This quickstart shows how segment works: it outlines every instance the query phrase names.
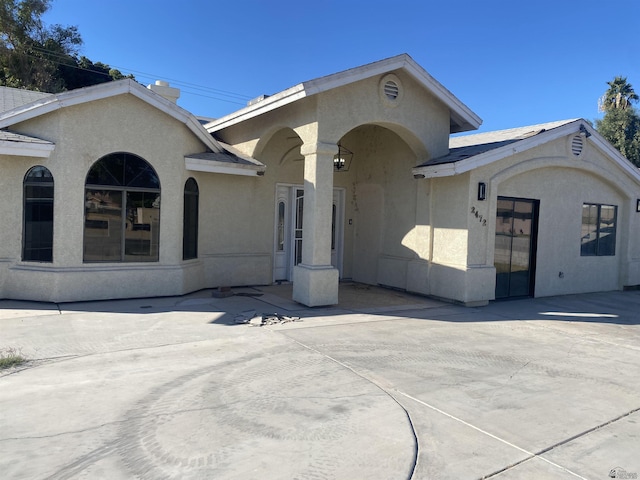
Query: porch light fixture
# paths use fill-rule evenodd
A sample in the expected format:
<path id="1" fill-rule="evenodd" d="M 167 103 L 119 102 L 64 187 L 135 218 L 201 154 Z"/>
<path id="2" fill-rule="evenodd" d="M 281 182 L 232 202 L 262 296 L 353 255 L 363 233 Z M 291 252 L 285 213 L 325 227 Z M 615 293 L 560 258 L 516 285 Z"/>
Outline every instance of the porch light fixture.
<path id="1" fill-rule="evenodd" d="M 486 185 L 484 182 L 480 182 L 479 184 L 478 182 L 478 197 L 477 197 L 479 201 L 484 201 L 486 198 Z"/>
<path id="2" fill-rule="evenodd" d="M 333 157 L 334 171 L 348 171 L 350 165 L 353 158 L 353 152 L 352 152 L 340 144 L 338 144 L 338 153 Z"/>
<path id="3" fill-rule="evenodd" d="M 636 212 L 640 212 L 640 199 L 637 199 L 636 208 Z"/>

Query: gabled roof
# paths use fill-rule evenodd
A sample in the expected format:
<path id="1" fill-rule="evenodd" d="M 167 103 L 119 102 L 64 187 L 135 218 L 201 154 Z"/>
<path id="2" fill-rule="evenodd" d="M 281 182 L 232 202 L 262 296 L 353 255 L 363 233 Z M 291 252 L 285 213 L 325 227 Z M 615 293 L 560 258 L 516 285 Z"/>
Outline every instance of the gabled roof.
<path id="1" fill-rule="evenodd" d="M 481 133 L 450 138 L 449 145 L 450 151 L 448 155 L 430 160 L 422 164 L 418 168 L 423 167 L 456 163 L 466 159 L 472 157 L 505 147 L 513 143 L 529 138 L 531 138 L 544 132 L 579 120 L 580 119 L 571 119 L 503 130 Z"/>
<path id="2" fill-rule="evenodd" d="M 483 121 L 448 90 L 428 73 L 407 54 L 402 54 L 397 56 L 302 83 L 274 95 L 265 98 L 238 111 L 209 123 L 205 126 L 209 132 L 214 132 L 260 115 L 294 102 L 302 98 L 308 97 L 372 77 L 398 70 L 403 70 L 448 107 L 450 111 L 451 133 L 467 131 L 477 129 Z"/>
<path id="3" fill-rule="evenodd" d="M 214 154 L 220 154 L 227 164 L 223 170 L 219 172 L 215 169 L 201 170 L 222 173 L 248 175 L 257 175 L 259 171 L 264 172 L 265 165 L 252 159 L 250 161 L 254 166 L 247 169 L 246 164 L 247 159 L 238 157 L 230 148 L 225 148 L 207 132 L 200 121 L 192 114 L 147 88 L 130 79 L 125 79 L 119 81 L 109 82 L 56 94 L 43 94 L 36 92 L 21 91 L 23 96 L 19 97 L 18 92 L 4 91 L 8 99 L 6 104 L 13 107 L 5 111 L 0 111 L 0 129 L 5 129 L 5 134 L 9 134 L 7 128 L 18 123 L 67 107 L 126 94 L 130 94 L 163 112 L 182 123 Z M 14 145 L 24 147 L 28 137 L 24 136 L 21 143 Z M 27 103 L 22 103 L 19 98 L 32 100 Z M 50 147 L 50 152 L 53 148 L 53 144 L 49 141 Z M 21 155 L 27 153 L 10 153 L 14 155 Z M 189 157 L 185 157 L 186 165 Z M 6 141 L 18 139 L 15 137 Z M 236 156 L 238 161 L 233 161 Z"/>
<path id="4" fill-rule="evenodd" d="M 413 173 L 416 178 L 450 176 L 464 173 L 515 154 L 538 146 L 568 135 L 584 132 L 592 143 L 617 163 L 620 168 L 633 177 L 636 181 L 640 182 L 640 171 L 605 139 L 584 119 L 572 119 L 505 130 L 456 137 L 450 139 L 450 153 L 446 156 L 430 160 L 414 168 Z"/>
<path id="5" fill-rule="evenodd" d="M 0 112 L 4 112 L 21 106 L 51 95 L 52 94 L 40 92 L 3 86 L 4 87 L 0 87 Z"/>
<path id="6" fill-rule="evenodd" d="M 185 165 L 187 170 L 216 173 L 229 173 L 238 175 L 257 176 L 261 176 L 265 174 L 266 166 L 251 157 L 244 155 L 233 147 L 224 143 L 219 142 L 226 151 L 223 153 L 208 152 L 189 155 L 185 156 Z"/>
<path id="7" fill-rule="evenodd" d="M 0 113 L 0 129 L 43 115 L 62 108 L 125 94 L 130 94 L 155 107 L 186 125 L 208 148 L 215 152 L 222 152 L 220 145 L 203 128 L 194 115 L 130 79 L 118 80 L 55 94 L 43 96 L 27 104 L 19 105 L 10 110 Z"/>
<path id="8" fill-rule="evenodd" d="M 0 154 L 8 155 L 25 156 L 44 158 L 48 158 L 55 147 L 53 143 L 45 140 L 4 130 L 0 130 Z"/>

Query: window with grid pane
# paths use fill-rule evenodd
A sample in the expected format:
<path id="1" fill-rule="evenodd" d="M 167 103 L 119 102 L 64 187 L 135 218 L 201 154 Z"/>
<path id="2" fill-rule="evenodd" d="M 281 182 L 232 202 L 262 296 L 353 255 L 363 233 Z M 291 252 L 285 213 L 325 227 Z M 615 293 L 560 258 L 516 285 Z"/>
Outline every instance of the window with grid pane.
<path id="1" fill-rule="evenodd" d="M 153 168 L 145 159 L 129 153 L 115 153 L 106 156 L 94 163 L 87 175 L 84 204 L 85 213 L 83 262 L 153 262 L 159 260 L 160 186 L 159 178 Z"/>
<path id="2" fill-rule="evenodd" d="M 615 256 L 617 217 L 617 206 L 598 204 L 588 204 L 584 203 L 582 209 L 581 246 L 581 256 Z"/>
<path id="3" fill-rule="evenodd" d="M 23 220 L 23 238 L 22 261 L 52 262 L 53 252 L 53 228 L 54 194 L 54 182 L 52 174 L 45 166 L 35 166 L 28 171 L 23 182 L 24 199 Z"/>

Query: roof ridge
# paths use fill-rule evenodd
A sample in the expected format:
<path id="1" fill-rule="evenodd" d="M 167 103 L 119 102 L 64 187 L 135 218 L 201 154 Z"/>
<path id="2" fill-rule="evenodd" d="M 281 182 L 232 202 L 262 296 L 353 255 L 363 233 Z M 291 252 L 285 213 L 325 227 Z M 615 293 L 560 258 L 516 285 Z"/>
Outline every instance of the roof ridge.
<path id="1" fill-rule="evenodd" d="M 518 127 L 481 132 L 453 137 L 450 140 L 463 138 L 478 137 L 488 135 L 493 135 L 503 133 L 528 129 L 532 131 L 547 130 L 551 128 L 555 128 L 583 119 L 579 118 L 571 118 L 573 119 L 560 120 L 547 122 L 538 124 L 526 125 Z"/>

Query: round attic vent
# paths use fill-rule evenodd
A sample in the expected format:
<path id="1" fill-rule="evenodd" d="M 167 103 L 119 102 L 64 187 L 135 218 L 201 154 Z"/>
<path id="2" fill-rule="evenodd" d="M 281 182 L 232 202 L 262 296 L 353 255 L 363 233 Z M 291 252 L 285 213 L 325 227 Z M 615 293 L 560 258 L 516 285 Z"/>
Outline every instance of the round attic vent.
<path id="1" fill-rule="evenodd" d="M 578 134 L 574 136 L 573 137 L 571 141 L 571 151 L 574 156 L 580 156 L 582 153 L 584 146 L 584 138 L 582 135 Z"/>
<path id="2" fill-rule="evenodd" d="M 393 80 L 388 80 L 384 85 L 384 92 L 385 96 L 390 100 L 393 101 L 397 100 L 397 99 L 399 95 L 399 87 L 396 82 L 392 81 Z"/>
<path id="3" fill-rule="evenodd" d="M 391 107 L 395 107 L 400 104 L 403 96 L 403 90 L 401 81 L 395 74 L 387 74 L 380 80 L 379 87 L 379 94 L 384 104 Z"/>

